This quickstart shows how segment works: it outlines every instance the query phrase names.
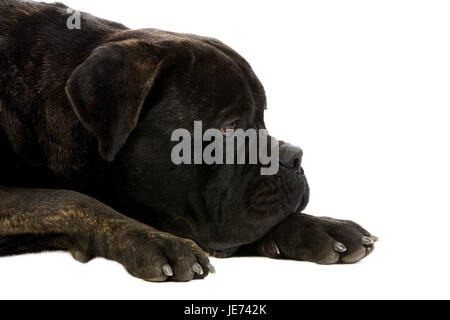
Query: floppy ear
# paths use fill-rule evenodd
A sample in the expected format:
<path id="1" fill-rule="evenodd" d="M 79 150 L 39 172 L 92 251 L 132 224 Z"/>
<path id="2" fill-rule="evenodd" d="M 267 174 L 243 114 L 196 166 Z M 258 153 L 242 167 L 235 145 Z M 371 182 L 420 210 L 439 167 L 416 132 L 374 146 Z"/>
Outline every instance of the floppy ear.
<path id="1" fill-rule="evenodd" d="M 107 161 L 112 162 L 137 124 L 145 100 L 157 77 L 163 61 L 161 49 L 147 42 L 139 40 L 124 40 L 126 41 L 108 43 L 95 49 L 89 57 L 73 71 L 66 85 L 66 92 L 75 112 L 84 126 L 97 138 L 99 146 L 99 154 Z"/>

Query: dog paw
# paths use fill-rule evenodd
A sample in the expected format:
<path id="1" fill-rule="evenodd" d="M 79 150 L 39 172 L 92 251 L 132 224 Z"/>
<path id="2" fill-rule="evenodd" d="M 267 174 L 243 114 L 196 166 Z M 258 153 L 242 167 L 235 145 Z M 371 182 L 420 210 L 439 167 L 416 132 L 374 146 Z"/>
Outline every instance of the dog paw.
<path id="1" fill-rule="evenodd" d="M 191 240 L 178 237 L 169 234 L 157 232 L 158 233 L 151 232 L 150 234 L 137 237 L 132 236 L 127 242 L 127 248 L 128 252 L 118 259 L 125 267 L 128 272 L 134 276 L 145 280 L 154 282 L 169 281 L 179 281 L 183 282 L 195 279 L 203 279 L 210 273 L 214 273 L 215 271 L 207 256 L 200 247 Z"/>
<path id="2" fill-rule="evenodd" d="M 195 279 L 203 279 L 210 273 L 214 273 L 215 271 L 206 254 L 194 241 L 158 231 L 150 228 L 144 228 L 140 227 L 135 229 L 127 227 L 125 231 L 121 231 L 105 235 L 100 243 L 96 245 L 94 250 L 91 249 L 89 254 L 84 253 L 84 250 L 71 250 L 72 256 L 77 260 L 81 262 L 87 262 L 94 256 L 116 261 L 123 265 L 128 272 L 133 276 L 144 280 L 153 282 L 174 281 L 189 281 Z"/>
<path id="3" fill-rule="evenodd" d="M 360 226 L 352 221 L 340 220 L 322 217 L 315 217 L 303 214 L 296 213 L 289 217 L 279 225 L 267 236 L 263 240 L 259 249 L 263 255 L 273 258 L 292 259 L 296 260 L 309 261 L 321 264 L 332 264 L 341 263 L 348 264 L 357 262 L 368 256 L 374 249 L 374 245 L 379 239 L 372 235 Z"/>

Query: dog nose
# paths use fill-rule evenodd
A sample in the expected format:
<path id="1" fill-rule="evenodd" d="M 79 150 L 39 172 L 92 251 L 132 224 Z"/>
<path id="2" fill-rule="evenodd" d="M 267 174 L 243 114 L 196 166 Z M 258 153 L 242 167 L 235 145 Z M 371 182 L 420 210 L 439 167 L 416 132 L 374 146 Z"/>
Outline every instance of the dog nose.
<path id="1" fill-rule="evenodd" d="M 281 165 L 287 168 L 294 168 L 298 170 L 300 167 L 302 159 L 303 153 L 302 149 L 298 147 L 288 143 L 284 143 L 280 145 L 279 154 L 279 161 Z"/>

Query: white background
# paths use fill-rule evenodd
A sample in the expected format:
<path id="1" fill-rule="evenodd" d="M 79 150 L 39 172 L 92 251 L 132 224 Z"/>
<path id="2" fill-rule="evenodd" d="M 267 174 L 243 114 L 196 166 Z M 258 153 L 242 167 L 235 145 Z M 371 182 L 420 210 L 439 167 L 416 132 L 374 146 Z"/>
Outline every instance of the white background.
<path id="1" fill-rule="evenodd" d="M 283 299 L 450 298 L 448 231 L 450 219 L 449 185 L 450 181 L 449 114 L 450 104 L 450 7 L 447 1 L 361 1 L 166 1 L 111 1 L 74 0 L 65 2 L 71 7 L 123 23 L 132 28 L 150 27 L 216 37 L 235 49 L 249 61 L 265 86 L 269 104 L 266 120 L 269 131 L 278 138 L 300 145 L 305 150 L 304 166 L 313 192 L 307 213 L 355 220 L 381 239 L 374 253 L 356 265 L 322 266 L 303 262 L 277 261 L 261 258 L 211 259 L 218 272 L 202 281 L 158 284 L 147 283 L 129 276 L 119 264 L 99 259 L 85 265 L 76 262 L 66 253 L 53 253 L 0 259 L 0 298 L 123 298 L 166 299 Z"/>

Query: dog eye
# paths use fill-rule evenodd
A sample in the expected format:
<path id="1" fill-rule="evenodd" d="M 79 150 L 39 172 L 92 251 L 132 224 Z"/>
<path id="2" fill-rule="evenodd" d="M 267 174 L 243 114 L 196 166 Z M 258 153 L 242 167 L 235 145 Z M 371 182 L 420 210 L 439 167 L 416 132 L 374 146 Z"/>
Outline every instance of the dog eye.
<path id="1" fill-rule="evenodd" d="M 232 134 L 235 129 L 238 128 L 239 124 L 239 120 L 232 122 L 228 124 L 221 128 L 221 133 L 225 135 Z"/>

